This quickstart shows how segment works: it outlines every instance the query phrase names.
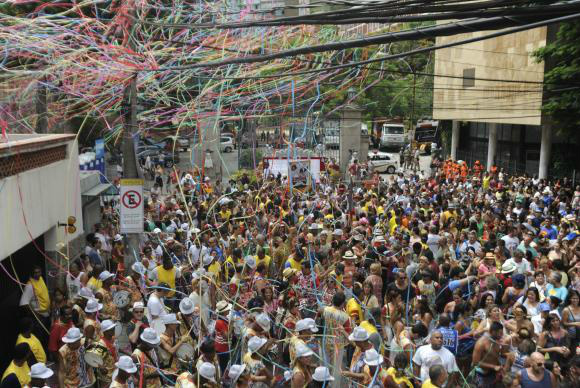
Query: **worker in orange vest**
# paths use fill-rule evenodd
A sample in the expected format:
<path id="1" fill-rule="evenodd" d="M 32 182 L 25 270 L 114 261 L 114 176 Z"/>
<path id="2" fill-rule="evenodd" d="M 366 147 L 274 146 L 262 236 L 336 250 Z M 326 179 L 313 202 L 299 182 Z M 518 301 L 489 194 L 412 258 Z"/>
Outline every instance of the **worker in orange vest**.
<path id="1" fill-rule="evenodd" d="M 467 163 L 464 162 L 461 166 L 460 168 L 461 172 L 460 171 L 462 181 L 465 182 L 467 178 L 468 172 L 469 172 L 468 170 Z"/>

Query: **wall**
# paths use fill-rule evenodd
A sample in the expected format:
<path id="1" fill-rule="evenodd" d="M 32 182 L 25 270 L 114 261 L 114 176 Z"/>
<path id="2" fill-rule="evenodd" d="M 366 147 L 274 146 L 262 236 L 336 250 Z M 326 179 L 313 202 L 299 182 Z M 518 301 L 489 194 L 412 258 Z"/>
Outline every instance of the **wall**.
<path id="1" fill-rule="evenodd" d="M 460 78 L 449 78 L 435 77 L 434 86 L 434 101 L 433 118 L 441 120 L 455 120 L 515 124 L 538 125 L 542 124 L 540 110 L 542 95 L 542 85 L 478 80 L 478 78 L 542 82 L 544 77 L 544 63 L 537 63 L 530 55 L 537 48 L 545 46 L 547 29 L 542 27 L 509 35 L 436 51 L 435 56 L 435 74 L 455 76 Z M 436 41 L 438 45 L 483 35 L 489 34 L 489 30 L 447 37 L 438 37 Z M 464 69 L 475 69 L 475 80 L 473 86 L 464 86 Z"/>
<path id="2" fill-rule="evenodd" d="M 47 251 L 56 251 L 58 243 L 66 243 L 83 234 L 83 222 L 82 217 L 77 146 L 71 141 L 67 141 L 67 158 L 63 160 L 41 167 L 26 171 L 16 176 L 11 176 L 0 180 L 0 216 L 2 220 L 0 224 L 0 235 L 2 239 L 0 245 L 0 260 L 4 259 L 9 255 L 23 247 L 33 239 L 43 235 L 54 227 L 53 232 L 48 234 L 45 242 Z M 67 216 L 73 216 L 77 219 L 76 224 L 77 230 L 74 234 L 66 236 L 63 228 L 55 228 L 58 222 L 66 222 Z"/>

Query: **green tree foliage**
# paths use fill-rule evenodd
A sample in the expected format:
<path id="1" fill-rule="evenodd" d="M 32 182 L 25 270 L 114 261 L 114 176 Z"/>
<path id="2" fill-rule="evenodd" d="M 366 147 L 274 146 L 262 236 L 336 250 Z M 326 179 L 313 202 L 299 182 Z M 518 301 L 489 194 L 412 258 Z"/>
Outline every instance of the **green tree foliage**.
<path id="1" fill-rule="evenodd" d="M 553 119 L 559 130 L 569 136 L 573 136 L 577 142 L 580 138 L 580 23 L 575 22 L 561 24 L 555 40 L 533 53 L 537 61 L 545 61 L 548 70 L 545 74 L 546 90 L 546 97 L 542 106 L 543 111 Z"/>

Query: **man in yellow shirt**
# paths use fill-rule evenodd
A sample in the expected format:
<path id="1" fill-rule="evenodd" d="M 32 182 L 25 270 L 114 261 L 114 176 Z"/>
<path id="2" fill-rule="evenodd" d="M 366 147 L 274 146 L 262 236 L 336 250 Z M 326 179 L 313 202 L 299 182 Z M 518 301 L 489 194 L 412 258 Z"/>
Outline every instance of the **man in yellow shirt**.
<path id="1" fill-rule="evenodd" d="M 263 263 L 265 267 L 268 274 L 271 274 L 270 270 L 271 258 L 268 254 L 267 256 L 264 249 L 262 246 L 258 246 L 254 258 L 256 262 L 256 267 L 261 264 Z"/>
<path id="2" fill-rule="evenodd" d="M 38 362 L 45 364 L 47 359 L 46 354 L 42 345 L 36 336 L 32 334 L 33 326 L 33 320 L 29 317 L 25 317 L 20 320 L 20 333 L 17 338 L 16 345 L 23 343 L 28 344 L 35 360 L 30 360 L 30 364 L 34 364 Z"/>
<path id="3" fill-rule="evenodd" d="M 362 308 L 359 302 L 360 298 L 362 294 L 362 287 L 359 283 L 355 283 L 353 287 L 353 297 L 349 299 L 346 305 L 346 311 L 349 317 L 358 325 L 362 320 L 363 322 L 363 317 Z"/>
<path id="4" fill-rule="evenodd" d="M 440 388 L 444 386 L 446 382 L 448 377 L 448 373 L 443 365 L 434 365 L 429 368 L 429 379 L 422 384 L 421 388 Z"/>
<path id="5" fill-rule="evenodd" d="M 3 374 L 0 383 L 3 386 L 18 386 L 18 384 L 22 387 L 30 383 L 30 369 L 27 362 L 30 355 L 30 347 L 25 343 L 21 343 L 16 345 L 13 352 L 14 356 L 13 360 Z"/>

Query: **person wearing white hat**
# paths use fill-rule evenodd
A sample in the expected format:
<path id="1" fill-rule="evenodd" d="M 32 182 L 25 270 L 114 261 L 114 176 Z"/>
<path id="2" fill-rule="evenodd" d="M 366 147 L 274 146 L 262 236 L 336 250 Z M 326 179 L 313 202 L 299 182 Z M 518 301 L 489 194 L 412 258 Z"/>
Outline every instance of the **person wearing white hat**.
<path id="1" fill-rule="evenodd" d="M 249 387 L 250 375 L 247 370 L 247 364 L 234 364 L 230 366 L 230 368 L 228 373 L 228 377 L 232 380 L 232 384 L 235 384 L 234 388 L 245 388 Z"/>
<path id="2" fill-rule="evenodd" d="M 116 376 L 113 380 L 111 384 L 108 388 L 128 388 L 131 381 L 131 386 L 135 386 L 135 381 L 133 380 L 133 376 L 138 370 L 132 358 L 128 356 L 124 355 L 119 358 L 119 361 L 115 364 L 116 368 Z"/>
<path id="3" fill-rule="evenodd" d="M 81 334 L 80 330 L 72 326 L 62 338 L 64 344 L 59 350 L 59 363 L 58 361 L 59 371 L 58 375 L 59 383 L 59 387 L 64 388 L 77 388 L 91 385 L 95 383 L 95 377 L 92 368 L 87 365 L 84 361 L 84 354 L 85 340 Z"/>
<path id="4" fill-rule="evenodd" d="M 85 309 L 86 316 L 84 321 L 83 328 L 83 333 L 87 341 L 87 346 L 93 342 L 98 342 L 101 336 L 101 324 L 97 318 L 97 314 L 104 306 L 96 299 L 89 299 L 86 304 Z"/>
<path id="5" fill-rule="evenodd" d="M 30 380 L 31 378 L 30 385 L 32 387 L 39 387 L 47 385 L 47 380 L 54 375 L 54 372 L 43 363 L 39 362 L 34 364 L 30 367 Z"/>
<path id="6" fill-rule="evenodd" d="M 142 262 L 137 261 L 132 264 L 130 274 L 124 280 L 124 285 L 122 282 L 119 287 L 130 292 L 131 296 L 131 302 L 134 303 L 138 301 L 144 301 L 144 296 L 146 293 L 146 285 L 144 276 L 146 275 L 147 271 L 145 267 Z"/>
<path id="7" fill-rule="evenodd" d="M 173 301 L 166 301 L 166 303 L 172 307 L 177 307 L 177 301 L 173 299 L 175 296 L 175 292 L 177 279 L 181 278 L 181 270 L 174 265 L 171 256 L 165 252 L 162 259 L 162 265 L 157 266 L 151 273 L 150 280 L 158 284 L 162 283 L 166 283 L 169 289 L 166 296 L 169 299 Z"/>
<path id="8" fill-rule="evenodd" d="M 312 357 L 314 353 L 310 348 L 303 344 L 299 344 L 296 348 L 296 358 L 293 364 L 292 379 L 292 387 L 303 387 L 308 385 L 312 380 L 312 371 L 314 368 Z"/>
<path id="9" fill-rule="evenodd" d="M 115 275 L 107 271 L 103 271 L 98 278 L 102 281 L 102 287 L 95 292 L 95 296 L 102 302 L 103 306 L 100 316 L 103 319 L 108 319 L 119 320 L 119 313 L 117 307 L 113 301 L 113 293 L 116 289 L 115 285 L 113 287 Z"/>
<path id="10" fill-rule="evenodd" d="M 216 370 L 215 366 L 211 363 L 207 362 L 203 362 L 198 366 L 197 371 L 198 378 L 194 379 L 198 384 L 199 387 L 207 388 L 212 387 L 217 387 L 216 376 Z"/>
<path id="11" fill-rule="evenodd" d="M 114 339 L 115 333 L 116 323 L 110 320 L 105 320 L 101 322 L 101 329 L 102 335 L 99 341 L 95 345 L 107 350 L 103 355 L 103 363 L 100 368 L 95 368 L 95 374 L 100 386 L 107 386 L 112 383 L 112 378 L 115 367 L 115 363 L 118 358 L 118 354 Z"/>
<path id="12" fill-rule="evenodd" d="M 295 334 L 290 338 L 289 349 L 290 360 L 292 364 L 295 359 L 296 351 L 296 347 L 300 345 L 304 345 L 308 346 L 308 343 L 311 342 L 313 333 L 319 332 L 315 322 L 313 318 L 303 318 L 305 319 L 298 320 L 295 325 Z"/>
<path id="13" fill-rule="evenodd" d="M 314 388 L 331 388 L 333 387 L 332 383 L 335 379 L 331 374 L 329 369 L 324 366 L 318 366 L 315 370 L 312 376 L 312 381 L 309 387 L 311 386 Z"/>
<path id="14" fill-rule="evenodd" d="M 165 332 L 160 335 L 160 349 L 159 353 L 161 360 L 161 364 L 163 368 L 168 369 L 174 372 L 177 372 L 178 364 L 178 360 L 175 355 L 180 346 L 184 343 L 188 341 L 189 336 L 184 335 L 180 336 L 178 332 L 178 329 L 181 323 L 177 318 L 176 314 L 171 313 L 163 316 L 163 322 L 165 326 Z"/>
<path id="15" fill-rule="evenodd" d="M 148 322 L 145 316 L 145 306 L 142 301 L 138 301 L 133 303 L 132 308 L 130 308 L 130 312 L 132 313 L 132 317 L 128 324 L 127 328 L 127 332 L 129 339 L 129 341 L 132 346 L 136 346 L 139 340 L 139 336 L 144 329 L 144 328 L 148 327 Z"/>
<path id="16" fill-rule="evenodd" d="M 272 339 L 268 340 L 264 338 L 256 336 L 252 336 L 248 341 L 248 352 L 243 357 L 242 362 L 247 365 L 248 370 L 252 377 L 252 381 L 263 384 L 258 384 L 252 385 L 258 387 L 268 387 L 272 379 L 272 375 L 266 367 L 263 361 L 264 355 L 268 352 L 269 348 L 272 343 Z"/>
<path id="17" fill-rule="evenodd" d="M 371 349 L 375 350 L 369 340 L 369 334 L 363 327 L 357 326 L 350 335 L 348 339 L 355 344 L 356 348 L 352 357 L 349 371 L 344 371 L 342 375 L 353 379 L 362 384 L 364 382 L 365 376 L 363 369 L 365 364 L 364 357 L 365 352 Z"/>
<path id="18" fill-rule="evenodd" d="M 140 374 L 142 371 L 146 384 L 147 388 L 161 388 L 162 386 L 158 370 L 160 367 L 159 357 L 156 349 L 160 342 L 160 337 L 154 329 L 150 328 L 146 328 L 141 334 L 139 344 L 132 354 L 132 359 L 137 365 Z"/>
<path id="19" fill-rule="evenodd" d="M 226 301 L 222 300 L 216 304 L 216 312 L 217 316 L 214 329 L 215 335 L 215 346 L 221 370 L 225 371 L 230 358 L 229 355 L 229 339 L 230 333 L 228 316 L 233 306 Z"/>

